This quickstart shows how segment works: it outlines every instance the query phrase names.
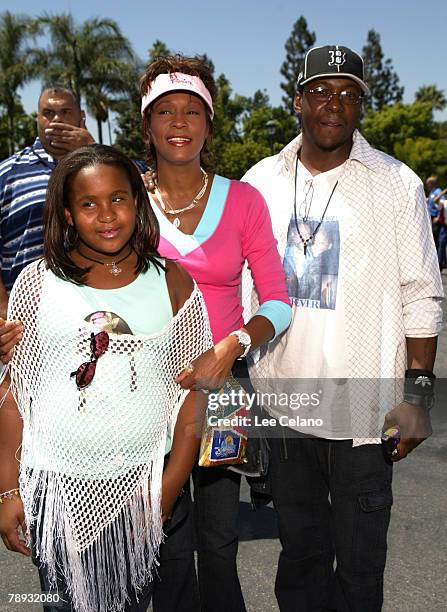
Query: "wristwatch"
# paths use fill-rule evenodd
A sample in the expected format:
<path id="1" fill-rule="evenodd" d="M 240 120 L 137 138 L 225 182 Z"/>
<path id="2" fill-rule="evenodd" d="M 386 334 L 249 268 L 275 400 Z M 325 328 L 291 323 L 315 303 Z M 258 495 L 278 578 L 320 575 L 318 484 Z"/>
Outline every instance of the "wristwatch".
<path id="1" fill-rule="evenodd" d="M 245 331 L 241 329 L 229 333 L 229 335 L 233 335 L 237 337 L 239 344 L 243 347 L 244 351 L 242 355 L 236 359 L 240 360 L 246 357 L 251 347 L 251 338 L 249 334 Z"/>
<path id="2" fill-rule="evenodd" d="M 429 410 L 433 407 L 435 401 L 434 392 L 434 387 L 436 378 L 432 371 L 420 369 L 408 369 L 405 373 L 404 396 L 404 401 L 422 407 Z"/>

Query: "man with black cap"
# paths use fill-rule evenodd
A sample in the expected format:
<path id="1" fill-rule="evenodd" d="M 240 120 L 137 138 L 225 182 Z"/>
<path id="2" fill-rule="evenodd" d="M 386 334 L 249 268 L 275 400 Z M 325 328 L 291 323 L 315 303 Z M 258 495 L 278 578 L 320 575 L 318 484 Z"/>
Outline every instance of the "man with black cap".
<path id="1" fill-rule="evenodd" d="M 272 434 L 270 479 L 282 547 L 274 589 L 281 611 L 337 611 L 376 612 L 382 608 L 387 529 L 390 520 L 392 462 L 403 458 L 431 433 L 428 411 L 433 401 L 435 348 L 442 321 L 441 301 L 443 293 L 422 183 L 406 165 L 371 147 L 356 129 L 367 88 L 364 78 L 362 57 L 347 47 L 337 45 L 312 48 L 306 54 L 293 105 L 301 124 L 301 133 L 277 155 L 261 160 L 243 178 L 261 191 L 268 204 L 280 253 L 283 258 L 294 313 L 289 330 L 253 357 L 250 371 L 254 387 L 264 392 L 264 408 L 279 424 Z M 286 391 L 291 399 L 288 406 L 272 400 Z M 381 444 L 382 431 L 388 434 L 387 446 Z M 255 304 L 250 286 L 247 291 L 254 308 Z"/>

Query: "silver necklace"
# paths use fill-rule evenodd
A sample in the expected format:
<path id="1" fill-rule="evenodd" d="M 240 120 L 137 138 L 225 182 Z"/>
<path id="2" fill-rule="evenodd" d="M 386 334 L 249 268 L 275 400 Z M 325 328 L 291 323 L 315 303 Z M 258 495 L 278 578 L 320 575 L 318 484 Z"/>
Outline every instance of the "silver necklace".
<path id="1" fill-rule="evenodd" d="M 314 192 L 313 180 L 305 180 L 306 185 L 304 191 L 304 199 L 300 205 L 298 215 L 303 218 L 303 222 L 307 222 L 309 218 L 311 209 Z"/>
<path id="2" fill-rule="evenodd" d="M 202 185 L 199 191 L 189 204 L 186 206 L 178 209 L 174 209 L 170 206 L 168 209 L 162 197 L 159 187 L 158 182 L 155 182 L 155 192 L 160 203 L 162 209 L 165 214 L 170 215 L 176 215 L 173 221 L 173 225 L 177 228 L 180 228 L 181 221 L 178 215 L 183 213 L 196 207 L 200 199 L 202 198 L 206 191 L 208 183 L 208 175 L 206 171 L 201 167 L 202 178 L 203 180 Z"/>
<path id="3" fill-rule="evenodd" d="M 306 256 L 308 246 L 312 244 L 322 224 L 333 195 L 338 185 L 339 180 L 337 180 L 331 192 L 321 217 L 316 227 L 312 233 L 306 238 L 303 237 L 300 231 L 297 216 L 296 194 L 297 186 L 298 160 L 298 155 L 297 155 L 295 167 L 294 192 L 294 220 L 296 229 L 301 242 L 303 245 L 304 256 Z M 305 213 L 307 220 L 310 213 L 310 205 Z M 312 186 L 312 198 L 313 196 L 313 184 Z"/>
<path id="4" fill-rule="evenodd" d="M 109 262 L 103 262 L 99 260 L 89 257 L 85 255 L 78 250 L 79 255 L 84 258 L 88 260 L 102 265 L 106 267 L 110 273 L 115 276 L 119 275 L 122 271 L 118 264 L 122 263 L 124 261 L 133 253 L 132 248 L 128 254 L 119 260 L 108 263 Z"/>

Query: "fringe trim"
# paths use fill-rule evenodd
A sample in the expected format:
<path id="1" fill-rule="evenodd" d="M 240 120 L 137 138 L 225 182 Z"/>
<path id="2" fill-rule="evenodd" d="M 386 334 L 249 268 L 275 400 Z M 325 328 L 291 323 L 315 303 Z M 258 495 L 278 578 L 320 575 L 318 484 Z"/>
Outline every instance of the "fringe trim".
<path id="1" fill-rule="evenodd" d="M 64 499 L 64 490 L 61 477 L 54 473 L 40 472 L 24 467 L 20 478 L 20 488 L 24 505 L 27 525 L 35 527 L 35 549 L 40 562 L 46 566 L 51 586 L 55 588 L 57 575 L 62 575 L 68 586 L 68 591 L 77 612 L 121 612 L 130 597 L 128 586 L 137 594 L 153 577 L 154 566 L 158 565 L 156 558 L 163 536 L 161 510 L 161 483 L 164 459 L 163 453 L 157 453 L 157 457 L 145 468 L 133 493 L 124 504 L 115 518 L 103 528 L 93 542 L 81 549 L 74 535 Z"/>

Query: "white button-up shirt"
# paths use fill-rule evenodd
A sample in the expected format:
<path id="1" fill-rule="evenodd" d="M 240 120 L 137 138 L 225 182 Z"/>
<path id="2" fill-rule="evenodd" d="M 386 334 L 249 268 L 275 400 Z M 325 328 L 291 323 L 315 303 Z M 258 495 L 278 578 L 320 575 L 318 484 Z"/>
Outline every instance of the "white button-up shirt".
<path id="1" fill-rule="evenodd" d="M 357 381 L 350 388 L 350 398 L 352 431 L 355 445 L 379 440 L 383 414 L 402 400 L 402 381 L 406 367 L 406 337 L 430 337 L 438 335 L 442 326 L 442 284 L 422 182 L 412 170 L 397 160 L 371 147 L 359 132 L 355 131 L 350 155 L 337 189 L 337 195 L 349 209 L 347 226 L 343 228 L 343 247 L 345 271 L 342 280 L 347 365 L 350 379 Z M 287 232 L 293 208 L 295 160 L 302 143 L 300 134 L 277 155 L 262 160 L 247 172 L 242 180 L 249 182 L 259 190 L 267 201 L 280 254 L 283 259 L 287 243 Z M 250 372 L 254 380 L 270 379 L 269 391 L 275 388 L 275 350 L 280 350 L 281 343 L 294 341 L 294 322 L 277 341 L 271 343 L 261 359 L 252 364 Z M 256 300 L 248 274 L 244 274 L 243 299 L 246 317 L 250 316 L 256 306 Z M 305 358 L 306 347 L 296 346 L 297 359 Z"/>

